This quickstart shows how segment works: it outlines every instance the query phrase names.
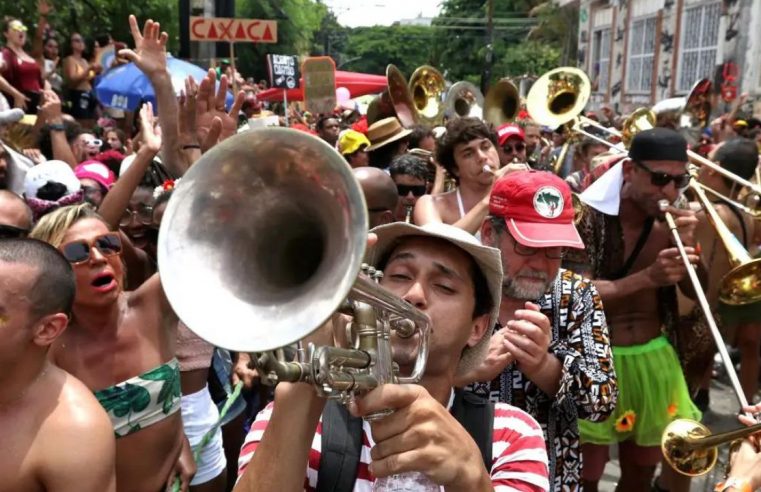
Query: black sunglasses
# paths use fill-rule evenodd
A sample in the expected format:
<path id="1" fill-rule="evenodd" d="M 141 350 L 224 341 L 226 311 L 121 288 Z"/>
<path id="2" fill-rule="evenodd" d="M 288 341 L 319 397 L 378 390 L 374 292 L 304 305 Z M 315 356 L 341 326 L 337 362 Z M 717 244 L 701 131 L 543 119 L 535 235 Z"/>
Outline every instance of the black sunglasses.
<path id="1" fill-rule="evenodd" d="M 672 175 L 667 173 L 655 171 L 652 170 L 643 163 L 633 159 L 632 160 L 636 165 L 649 173 L 651 180 L 651 184 L 658 187 L 663 187 L 667 185 L 672 181 L 677 189 L 685 188 L 689 183 L 691 179 L 691 175 L 687 173 L 676 175 Z"/>
<path id="2" fill-rule="evenodd" d="M 523 143 L 518 142 L 520 143 L 510 144 L 506 144 L 502 146 L 503 151 L 506 152 L 521 152 L 525 150 L 527 146 Z"/>
<path id="3" fill-rule="evenodd" d="M 118 233 L 108 233 L 96 237 L 92 245 L 84 240 L 79 240 L 70 242 L 63 245 L 61 249 L 63 255 L 70 263 L 75 265 L 83 263 L 89 260 L 91 256 L 91 249 L 96 247 L 103 256 L 108 257 L 119 254 L 122 250 L 122 243 Z"/>
<path id="4" fill-rule="evenodd" d="M 415 197 L 419 197 L 425 194 L 426 190 L 426 185 L 403 185 L 397 184 L 398 194 L 400 196 L 406 196 L 411 192 Z"/>
<path id="5" fill-rule="evenodd" d="M 27 235 L 29 231 L 25 229 L 20 228 L 13 226 L 0 224 L 0 239 L 4 239 L 21 238 Z"/>

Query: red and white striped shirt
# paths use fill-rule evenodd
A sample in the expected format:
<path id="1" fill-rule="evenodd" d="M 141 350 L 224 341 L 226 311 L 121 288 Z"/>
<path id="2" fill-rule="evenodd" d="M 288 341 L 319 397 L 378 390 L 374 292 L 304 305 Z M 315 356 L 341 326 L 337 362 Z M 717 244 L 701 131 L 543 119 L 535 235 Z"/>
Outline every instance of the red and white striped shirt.
<path id="1" fill-rule="evenodd" d="M 492 450 L 492 465 L 490 474 L 494 490 L 500 492 L 536 492 L 549 490 L 548 471 L 546 448 L 543 432 L 537 422 L 524 411 L 503 403 L 496 403 L 494 413 L 494 428 Z M 271 403 L 258 414 L 240 451 L 238 476 L 241 477 L 254 454 L 271 416 L 273 403 Z M 357 478 L 353 492 L 371 492 L 374 478 L 369 472 L 370 450 L 374 445 L 369 422 L 363 421 L 363 441 Z M 322 421 L 319 422 L 316 430 L 309 455 L 305 481 L 305 491 L 312 492 L 316 490 L 321 448 Z"/>

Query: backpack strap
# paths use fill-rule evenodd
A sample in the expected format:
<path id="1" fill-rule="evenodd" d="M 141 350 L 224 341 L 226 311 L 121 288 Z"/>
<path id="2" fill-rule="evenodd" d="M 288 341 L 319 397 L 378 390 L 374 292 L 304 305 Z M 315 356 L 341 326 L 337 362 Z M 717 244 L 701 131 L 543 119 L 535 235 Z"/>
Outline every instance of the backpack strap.
<path id="1" fill-rule="evenodd" d="M 489 472 L 492 467 L 492 452 L 494 409 L 494 403 L 486 399 L 461 389 L 456 389 L 451 413 L 470 435 L 479 447 L 486 468 Z"/>
<path id="2" fill-rule="evenodd" d="M 322 416 L 321 451 L 316 490 L 318 492 L 352 492 L 357 476 L 362 446 L 363 428 L 362 418 L 352 417 L 346 408 L 335 400 L 329 400 L 326 404 Z"/>

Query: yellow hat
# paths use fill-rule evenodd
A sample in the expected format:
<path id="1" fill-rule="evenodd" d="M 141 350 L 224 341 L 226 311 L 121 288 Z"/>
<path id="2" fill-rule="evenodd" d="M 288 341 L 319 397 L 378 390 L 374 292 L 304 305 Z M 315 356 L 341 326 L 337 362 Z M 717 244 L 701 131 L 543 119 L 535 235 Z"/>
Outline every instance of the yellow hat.
<path id="1" fill-rule="evenodd" d="M 364 134 L 353 130 L 347 130 L 340 135 L 338 142 L 338 148 L 340 153 L 344 155 L 348 154 L 352 154 L 357 151 L 363 146 L 370 146 L 370 142 Z"/>
<path id="2" fill-rule="evenodd" d="M 29 29 L 19 20 L 15 19 L 8 24 L 8 28 L 18 31 L 25 32 Z"/>

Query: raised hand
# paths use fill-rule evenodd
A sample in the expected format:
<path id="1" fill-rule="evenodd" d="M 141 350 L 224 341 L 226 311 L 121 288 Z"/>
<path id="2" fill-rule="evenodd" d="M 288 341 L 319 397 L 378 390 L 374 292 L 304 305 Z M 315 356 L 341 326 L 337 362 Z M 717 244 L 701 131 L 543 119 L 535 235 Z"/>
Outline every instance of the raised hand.
<path id="1" fill-rule="evenodd" d="M 59 123 L 62 119 L 62 107 L 61 102 L 57 94 L 51 90 L 47 90 L 43 92 L 42 105 L 41 105 L 37 115 L 47 123 Z"/>
<path id="2" fill-rule="evenodd" d="M 155 155 L 161 148 L 162 140 L 160 127 L 157 126 L 154 117 L 152 104 L 148 101 L 141 109 L 139 114 L 141 130 L 140 134 L 141 138 L 140 143 L 140 149 L 147 149 Z"/>
<path id="3" fill-rule="evenodd" d="M 204 152 L 218 143 L 235 134 L 237 129 L 238 114 L 243 103 L 245 96 L 242 91 L 237 93 L 229 113 L 225 111 L 225 102 L 228 85 L 227 77 L 223 75 L 220 80 L 219 88 L 215 93 L 216 79 L 216 71 L 210 68 L 206 77 L 202 80 L 198 90 L 198 96 L 196 102 L 196 124 L 199 141 Z"/>
<path id="4" fill-rule="evenodd" d="M 687 270 L 682 258 L 677 248 L 668 248 L 660 251 L 654 263 L 649 266 L 645 271 L 651 281 L 655 287 L 674 285 L 683 280 L 687 274 Z M 701 260 L 693 247 L 686 246 L 685 249 L 691 264 L 695 265 Z"/>
<path id="5" fill-rule="evenodd" d="M 505 344 L 505 335 L 509 329 L 503 328 L 493 334 L 490 339 L 488 352 L 486 356 L 479 366 L 472 371 L 459 377 L 457 381 L 457 386 L 463 386 L 475 382 L 489 382 L 496 378 L 505 368 L 508 365 L 515 360 Z"/>
<path id="6" fill-rule="evenodd" d="M 53 10 L 53 6 L 46 0 L 38 0 L 37 7 L 38 5 L 38 11 L 39 15 L 43 17 L 47 17 Z"/>
<path id="7" fill-rule="evenodd" d="M 166 45 L 168 38 L 167 32 L 160 32 L 160 24 L 151 20 L 147 20 L 141 33 L 138 26 L 136 17 L 130 14 L 129 19 L 130 28 L 135 44 L 135 50 L 125 49 L 119 51 L 119 56 L 135 63 L 138 68 L 149 77 L 167 73 L 166 49 Z"/>
<path id="8" fill-rule="evenodd" d="M 515 310 L 514 319 L 507 323 L 504 338 L 504 345 L 518 363 L 520 370 L 525 373 L 532 373 L 540 369 L 549 355 L 550 334 L 551 328 L 550 320 L 540 312 L 539 306 L 530 302 L 525 302 L 525 309 Z"/>

